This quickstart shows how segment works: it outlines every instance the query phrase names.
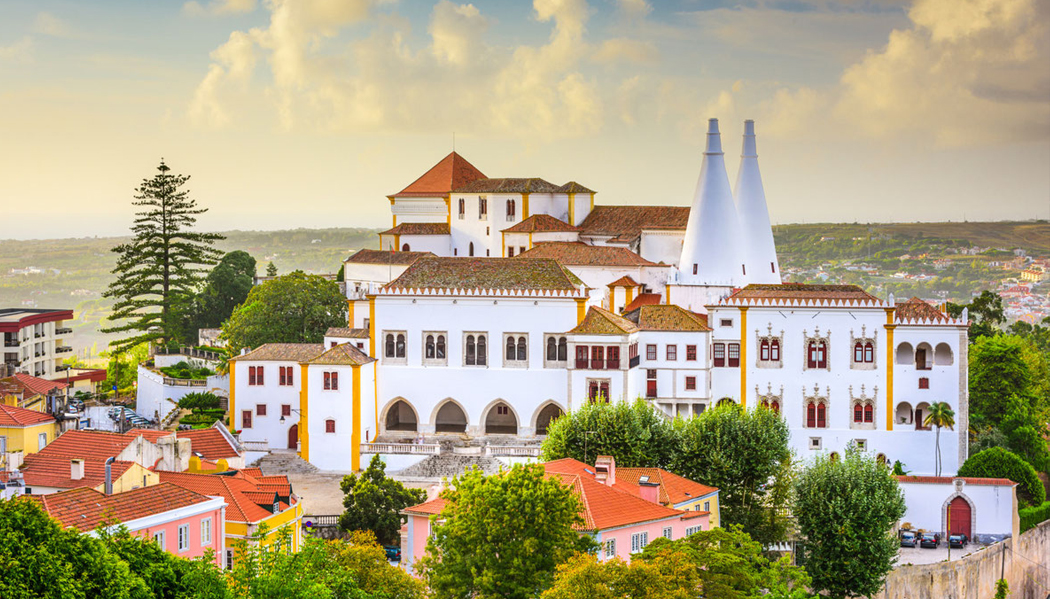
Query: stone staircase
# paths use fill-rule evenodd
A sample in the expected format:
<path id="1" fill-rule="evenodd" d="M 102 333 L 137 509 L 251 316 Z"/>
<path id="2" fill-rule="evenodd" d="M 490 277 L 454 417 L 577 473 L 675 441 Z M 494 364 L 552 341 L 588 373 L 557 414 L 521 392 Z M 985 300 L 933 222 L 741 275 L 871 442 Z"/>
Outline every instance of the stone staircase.
<path id="1" fill-rule="evenodd" d="M 498 473 L 502 467 L 507 467 L 495 458 L 476 455 L 464 455 L 447 452 L 436 456 L 431 456 L 409 467 L 391 474 L 390 477 L 403 482 L 410 481 L 418 482 L 423 481 L 439 482 L 446 478 L 450 479 L 463 474 L 468 469 L 474 467 L 480 468 L 487 475 Z"/>
<path id="2" fill-rule="evenodd" d="M 260 468 L 264 475 L 299 474 L 312 474 L 318 472 L 318 468 L 308 462 L 303 460 L 295 452 L 279 452 L 275 451 L 267 454 L 255 461 L 252 466 Z"/>

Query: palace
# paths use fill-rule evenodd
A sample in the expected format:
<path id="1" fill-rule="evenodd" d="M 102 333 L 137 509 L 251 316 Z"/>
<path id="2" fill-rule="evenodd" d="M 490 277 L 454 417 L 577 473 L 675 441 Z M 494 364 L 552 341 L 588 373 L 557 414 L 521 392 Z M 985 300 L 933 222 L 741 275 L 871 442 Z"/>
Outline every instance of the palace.
<path id="1" fill-rule="evenodd" d="M 371 442 L 437 435 L 538 437 L 544 435 L 552 419 L 589 401 L 624 401 L 641 397 L 668 417 L 690 417 L 723 400 L 776 410 L 787 419 L 794 450 L 803 458 L 816 452 L 842 452 L 850 443 L 919 474 L 934 473 L 934 433 L 922 425 L 930 403 L 945 401 L 956 411 L 956 427 L 940 434 L 944 473 L 954 473 L 967 456 L 967 318 L 954 319 L 922 300 L 880 299 L 855 286 L 782 284 L 758 161 L 753 121 L 745 121 L 741 161 L 735 186 L 730 186 L 717 120 L 711 119 L 692 206 L 596 206 L 596 192 L 574 181 L 559 185 L 537 178 L 490 178 L 454 151 L 401 191 L 389 196 L 393 227 L 379 234 L 380 250 L 361 249 L 344 262 L 349 326 L 328 331 L 323 345 L 265 345 L 234 358 L 231 369 L 230 421 L 244 440 L 293 449 L 322 469 L 342 471 L 361 468 L 360 447 Z"/>

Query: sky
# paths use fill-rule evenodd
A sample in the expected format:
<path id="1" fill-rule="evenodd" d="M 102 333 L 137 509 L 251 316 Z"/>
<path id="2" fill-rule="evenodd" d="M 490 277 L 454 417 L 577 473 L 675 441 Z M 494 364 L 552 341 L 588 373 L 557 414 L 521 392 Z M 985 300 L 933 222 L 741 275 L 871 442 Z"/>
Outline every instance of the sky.
<path id="1" fill-rule="evenodd" d="M 207 230 L 389 226 L 388 195 L 400 190 L 454 149 L 490 177 L 540 177 L 559 185 L 572 179 L 597 191 L 598 204 L 690 204 L 699 172 L 707 118 L 719 118 L 731 181 L 735 178 L 744 119 L 755 119 L 764 184 L 773 223 L 943 221 L 1050 218 L 1050 3 L 1045 0 L 533 0 L 456 2 L 449 0 L 95 0 L 0 0 L 0 239 L 125 235 L 132 220 L 134 188 L 164 160 L 175 172 L 190 175 L 190 194 L 207 210 L 198 225 Z"/>

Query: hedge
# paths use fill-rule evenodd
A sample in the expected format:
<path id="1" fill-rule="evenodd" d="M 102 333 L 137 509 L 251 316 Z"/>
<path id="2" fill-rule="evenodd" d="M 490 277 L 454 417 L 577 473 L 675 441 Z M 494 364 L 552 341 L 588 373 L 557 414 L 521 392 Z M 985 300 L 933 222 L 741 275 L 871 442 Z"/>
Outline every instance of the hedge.
<path id="1" fill-rule="evenodd" d="M 1032 528 L 1047 520 L 1050 520 L 1050 501 L 1047 501 L 1036 507 L 1030 507 L 1019 510 L 1020 524 L 1020 531 L 1023 532 Z"/>
<path id="2" fill-rule="evenodd" d="M 1046 502 L 1046 494 L 1045 489 L 1035 470 L 1031 465 L 1015 454 L 1000 447 L 994 447 L 975 454 L 968 459 L 958 471 L 958 477 L 973 477 L 1006 478 L 1018 484 L 1018 501 L 1021 507 L 1038 506 Z"/>

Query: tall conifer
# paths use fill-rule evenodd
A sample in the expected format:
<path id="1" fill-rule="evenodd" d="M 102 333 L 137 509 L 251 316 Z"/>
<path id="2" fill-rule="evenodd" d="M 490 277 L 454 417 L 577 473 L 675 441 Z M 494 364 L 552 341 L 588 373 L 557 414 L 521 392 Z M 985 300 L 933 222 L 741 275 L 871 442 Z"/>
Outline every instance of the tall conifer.
<path id="1" fill-rule="evenodd" d="M 131 228 L 134 238 L 112 249 L 119 255 L 113 274 L 117 276 L 103 296 L 117 299 L 110 321 L 126 321 L 101 331 L 115 333 L 131 333 L 127 337 L 111 343 L 110 347 L 116 354 L 144 342 L 160 341 L 167 344 L 179 329 L 180 308 L 192 296 L 203 277 L 204 267 L 215 263 L 222 253 L 212 246 L 215 241 L 225 239 L 220 234 L 193 232 L 197 216 L 208 209 L 200 208 L 183 187 L 190 177 L 183 175 L 171 175 L 162 158 L 157 174 L 151 179 L 144 179 L 136 192 L 134 205 L 142 207 Z"/>

